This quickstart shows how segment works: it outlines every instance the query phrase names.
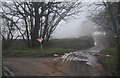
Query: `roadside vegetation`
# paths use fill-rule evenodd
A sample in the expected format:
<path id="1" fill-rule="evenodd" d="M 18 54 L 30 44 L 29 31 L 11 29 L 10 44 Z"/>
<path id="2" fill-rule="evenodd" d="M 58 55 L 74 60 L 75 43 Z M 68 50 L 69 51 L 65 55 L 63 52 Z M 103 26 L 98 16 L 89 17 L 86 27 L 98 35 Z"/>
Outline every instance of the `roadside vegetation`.
<path id="1" fill-rule="evenodd" d="M 48 43 L 47 45 L 43 45 L 43 48 L 59 48 L 70 49 L 68 48 L 73 49 L 79 49 L 77 50 L 81 49 L 79 50 L 86 49 L 90 48 L 94 46 L 94 41 L 92 36 L 90 35 L 91 36 L 88 35 L 86 36 L 85 36 L 78 38 L 72 38 L 58 39 L 51 39 Z M 12 43 L 10 47 L 8 49 L 21 49 L 19 50 L 23 49 L 26 49 L 27 47 L 25 45 L 23 40 L 22 39 L 18 39 L 13 43 Z M 3 45 L 4 46 L 5 43 L 3 42 L 2 46 Z M 5 49 L 3 49 L 3 50 L 7 50 Z M 4 48 L 6 47 L 4 47 L 2 47 Z"/>
<path id="2" fill-rule="evenodd" d="M 3 53 L 3 57 L 36 57 L 47 56 L 45 57 L 50 56 L 54 56 L 54 54 L 64 54 L 65 52 L 69 52 L 74 50 L 75 49 L 70 49 L 56 48 L 47 48 L 43 49 L 39 48 L 32 48 L 34 49 L 30 49 L 18 50 L 17 49 L 11 50 L 4 50 Z"/>
<path id="3" fill-rule="evenodd" d="M 114 76 L 118 76 L 120 78 L 120 72 L 117 72 L 116 65 L 117 67 L 117 62 L 118 62 L 115 55 L 116 55 L 117 51 L 117 49 L 115 48 L 109 48 L 102 50 L 100 53 L 103 55 L 110 55 L 110 57 L 104 56 L 100 56 L 99 59 L 102 64 L 105 68 L 106 69 Z"/>
<path id="4" fill-rule="evenodd" d="M 49 45 L 43 46 L 43 47 L 42 51 L 40 46 L 35 48 L 29 48 L 25 47 L 23 42 L 22 40 L 18 40 L 14 43 L 11 45 L 9 49 L 3 50 L 3 57 L 39 57 L 46 56 L 50 57 L 48 56 L 53 56 L 55 54 L 65 54 L 63 53 L 79 50 L 86 49 L 90 48 L 94 46 L 93 38 L 92 37 L 87 37 L 89 36 L 85 37 L 78 38 L 68 39 L 55 39 L 49 40 L 51 41 L 47 44 Z"/>

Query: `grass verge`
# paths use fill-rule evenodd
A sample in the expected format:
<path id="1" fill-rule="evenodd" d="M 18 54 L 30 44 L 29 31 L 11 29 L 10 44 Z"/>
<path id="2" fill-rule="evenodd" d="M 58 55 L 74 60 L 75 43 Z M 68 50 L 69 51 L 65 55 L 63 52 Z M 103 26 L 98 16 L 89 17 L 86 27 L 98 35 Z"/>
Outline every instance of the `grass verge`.
<path id="1" fill-rule="evenodd" d="M 57 48 L 47 48 L 42 50 L 39 48 L 34 48 L 36 49 L 32 49 L 18 50 L 13 49 L 15 50 L 7 50 L 3 51 L 3 57 L 35 57 L 48 56 L 53 56 L 53 54 L 65 54 L 63 53 L 73 51 L 73 49 L 69 49 Z"/>
<path id="2" fill-rule="evenodd" d="M 116 48 L 109 48 L 105 49 L 99 53 L 104 54 L 108 55 L 107 54 L 111 55 L 111 57 L 101 56 L 99 56 L 99 59 L 103 66 L 109 71 L 110 71 L 113 76 L 118 76 L 120 78 L 120 72 L 119 74 L 116 70 L 117 63 L 116 56 L 115 55 L 117 51 Z"/>

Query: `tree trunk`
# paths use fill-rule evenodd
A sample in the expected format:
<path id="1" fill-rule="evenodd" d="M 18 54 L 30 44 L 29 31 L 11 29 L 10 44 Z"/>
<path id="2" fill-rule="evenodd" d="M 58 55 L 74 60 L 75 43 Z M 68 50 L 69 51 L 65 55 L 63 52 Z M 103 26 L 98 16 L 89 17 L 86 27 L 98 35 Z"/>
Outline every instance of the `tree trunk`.
<path id="1" fill-rule="evenodd" d="M 31 35 L 32 43 L 32 47 L 35 47 L 39 46 L 39 41 L 38 43 L 37 38 L 39 38 L 39 32 L 38 34 L 40 26 L 40 22 L 39 9 L 39 5 L 36 3 L 34 3 L 35 15 L 35 28 L 34 26 L 33 31 Z"/>
<path id="2" fill-rule="evenodd" d="M 117 69 L 119 73 L 120 70 L 120 39 L 118 34 L 116 39 L 117 45 Z"/>

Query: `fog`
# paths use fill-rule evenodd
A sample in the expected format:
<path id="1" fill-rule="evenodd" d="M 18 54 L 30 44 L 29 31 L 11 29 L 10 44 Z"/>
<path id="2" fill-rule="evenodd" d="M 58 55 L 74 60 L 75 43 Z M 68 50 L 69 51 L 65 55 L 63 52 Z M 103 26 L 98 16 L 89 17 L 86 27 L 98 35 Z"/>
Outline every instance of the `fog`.
<path id="1" fill-rule="evenodd" d="M 68 21 L 61 21 L 58 26 L 56 30 L 54 32 L 52 36 L 54 38 L 78 38 L 82 36 L 89 35 L 87 34 L 92 34 L 97 28 L 97 24 L 96 24 L 93 22 L 89 20 L 88 19 L 87 17 L 89 13 L 88 12 L 86 9 L 85 11 L 81 12 L 82 13 L 78 16 L 76 17 L 80 17 L 75 19 L 76 18 L 68 18 Z"/>
<path id="2" fill-rule="evenodd" d="M 99 26 L 95 23 L 90 20 L 89 21 L 87 17 L 88 13 L 89 12 L 85 11 L 83 12 L 82 12 L 79 19 L 73 19 L 73 18 L 69 20 L 66 22 L 64 21 L 60 22 L 59 26 L 57 28 L 54 32 L 52 36 L 52 38 L 60 39 L 65 38 L 79 38 L 83 36 L 85 36 L 92 35 L 94 40 L 94 45 L 97 47 L 93 47 L 100 50 L 101 49 L 108 47 L 107 38 L 105 36 L 105 32 L 99 31 L 97 31 L 97 30 Z"/>
<path id="3" fill-rule="evenodd" d="M 82 8 L 83 10 L 81 13 L 74 18 L 70 17 L 68 17 L 67 21 L 64 21 L 64 20 L 60 22 L 58 26 L 57 27 L 57 28 L 54 32 L 52 36 L 52 38 L 59 38 L 57 39 L 64 38 L 79 38 L 79 37 L 94 33 L 98 26 L 96 25 L 98 24 L 96 24 L 90 20 L 88 20 L 88 16 L 92 15 L 91 14 L 91 11 L 95 9 L 96 7 L 99 9 L 96 9 L 95 12 L 97 12 L 101 11 L 103 7 L 99 7 L 99 8 L 98 7 L 95 5 L 90 6 L 90 4 L 93 4 L 90 2 L 84 2 L 86 3 L 82 3 L 84 4 L 84 8 Z"/>
<path id="4" fill-rule="evenodd" d="M 84 36 L 90 34 L 91 34 L 96 30 L 97 26 L 96 24 L 86 19 L 82 20 L 77 20 L 69 21 L 67 24 L 63 23 L 60 24 L 55 31 L 53 37 L 56 38 L 78 38 L 82 36 Z"/>

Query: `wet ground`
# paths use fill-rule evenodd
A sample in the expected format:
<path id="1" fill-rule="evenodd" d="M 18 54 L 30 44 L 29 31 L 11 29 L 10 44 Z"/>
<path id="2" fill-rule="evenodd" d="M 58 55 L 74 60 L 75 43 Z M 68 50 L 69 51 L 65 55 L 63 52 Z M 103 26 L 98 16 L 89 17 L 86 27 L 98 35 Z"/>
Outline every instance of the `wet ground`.
<path id="1" fill-rule="evenodd" d="M 82 51 L 76 51 L 78 52 L 73 52 L 67 53 L 62 56 L 54 57 L 48 57 L 32 58 L 4 58 L 3 61 L 4 66 L 6 67 L 13 72 L 14 72 L 15 76 L 111 76 L 111 74 L 103 68 L 103 66 L 99 63 L 98 62 L 95 56 L 93 56 L 97 54 L 93 52 L 94 53 Z"/>

